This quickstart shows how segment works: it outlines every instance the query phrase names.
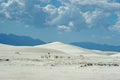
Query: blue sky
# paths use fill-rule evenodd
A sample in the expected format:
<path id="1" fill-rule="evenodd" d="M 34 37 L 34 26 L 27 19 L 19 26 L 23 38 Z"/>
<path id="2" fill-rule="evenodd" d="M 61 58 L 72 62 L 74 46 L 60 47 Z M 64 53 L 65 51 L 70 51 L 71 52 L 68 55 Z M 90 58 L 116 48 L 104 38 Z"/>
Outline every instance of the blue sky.
<path id="1" fill-rule="evenodd" d="M 31 37 L 40 39 L 46 42 L 48 42 L 59 41 L 68 43 L 73 42 L 93 42 L 102 44 L 119 45 L 120 45 L 120 0 L 0 0 L 0 33 L 11 34 L 22 35 L 29 36 Z"/>

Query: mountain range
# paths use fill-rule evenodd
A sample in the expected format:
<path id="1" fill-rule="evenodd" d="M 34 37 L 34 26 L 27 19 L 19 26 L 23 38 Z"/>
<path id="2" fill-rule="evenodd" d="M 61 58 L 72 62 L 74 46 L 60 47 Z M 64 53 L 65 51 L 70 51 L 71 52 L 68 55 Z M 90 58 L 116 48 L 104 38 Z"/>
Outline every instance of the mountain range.
<path id="1" fill-rule="evenodd" d="M 17 46 L 32 46 L 36 45 L 40 44 L 38 45 L 45 44 L 45 42 L 41 40 L 37 39 L 34 39 L 30 37 L 26 36 L 19 36 L 12 34 L 0 34 L 0 43 L 5 44 Z"/>
<path id="2" fill-rule="evenodd" d="M 32 46 L 45 44 L 47 43 L 39 39 L 34 39 L 30 37 L 26 36 L 20 36 L 12 34 L 0 34 L 0 42 L 1 44 L 5 44 L 17 46 Z M 74 43 L 69 43 L 76 46 L 81 47 L 88 49 L 96 50 L 109 51 L 120 52 L 120 46 L 116 46 L 104 44 L 100 44 L 89 42 L 72 42 Z"/>
<path id="3" fill-rule="evenodd" d="M 70 43 L 70 44 L 81 47 L 94 50 L 98 50 L 107 51 L 111 51 L 120 52 L 120 46 L 116 46 L 104 44 L 100 44 L 89 42 L 73 42 L 75 43 Z"/>

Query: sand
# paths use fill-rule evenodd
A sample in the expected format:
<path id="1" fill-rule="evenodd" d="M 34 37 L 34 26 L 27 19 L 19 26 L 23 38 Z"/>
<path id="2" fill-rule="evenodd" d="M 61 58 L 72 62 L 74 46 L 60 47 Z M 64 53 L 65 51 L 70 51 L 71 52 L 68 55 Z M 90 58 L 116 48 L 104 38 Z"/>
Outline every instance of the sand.
<path id="1" fill-rule="evenodd" d="M 95 51 L 82 48 L 66 44 L 59 42 L 53 42 L 55 43 L 44 44 L 46 45 L 30 46 L 12 46 L 8 45 L 0 44 L 0 80 L 120 80 L 120 62 L 119 53 L 113 52 L 111 53 L 115 53 L 109 55 L 111 52 Z M 90 65 L 87 64 L 92 64 Z"/>

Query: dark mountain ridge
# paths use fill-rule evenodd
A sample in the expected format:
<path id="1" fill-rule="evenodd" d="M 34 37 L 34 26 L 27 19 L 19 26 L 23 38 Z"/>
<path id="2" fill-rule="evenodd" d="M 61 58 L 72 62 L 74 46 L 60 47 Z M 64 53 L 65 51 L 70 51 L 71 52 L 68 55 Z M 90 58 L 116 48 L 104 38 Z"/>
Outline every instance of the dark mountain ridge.
<path id="1" fill-rule="evenodd" d="M 120 52 L 120 46 L 116 46 L 104 44 L 100 44 L 89 42 L 72 42 L 74 43 L 70 43 L 70 44 L 81 47 L 94 50 L 98 50 L 107 51 L 111 51 Z"/>
<path id="2" fill-rule="evenodd" d="M 5 44 L 17 46 L 31 46 L 38 45 L 45 44 L 45 42 L 41 40 L 37 39 L 34 39 L 30 37 L 26 36 L 19 36 L 12 34 L 0 34 L 0 43 Z"/>

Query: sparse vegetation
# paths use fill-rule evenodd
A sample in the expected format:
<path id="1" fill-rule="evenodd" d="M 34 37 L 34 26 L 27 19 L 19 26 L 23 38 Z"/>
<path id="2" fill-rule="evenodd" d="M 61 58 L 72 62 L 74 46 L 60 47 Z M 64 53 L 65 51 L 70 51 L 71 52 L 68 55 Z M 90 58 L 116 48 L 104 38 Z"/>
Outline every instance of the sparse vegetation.
<path id="1" fill-rule="evenodd" d="M 0 61 L 10 61 L 10 59 L 0 59 Z"/>

